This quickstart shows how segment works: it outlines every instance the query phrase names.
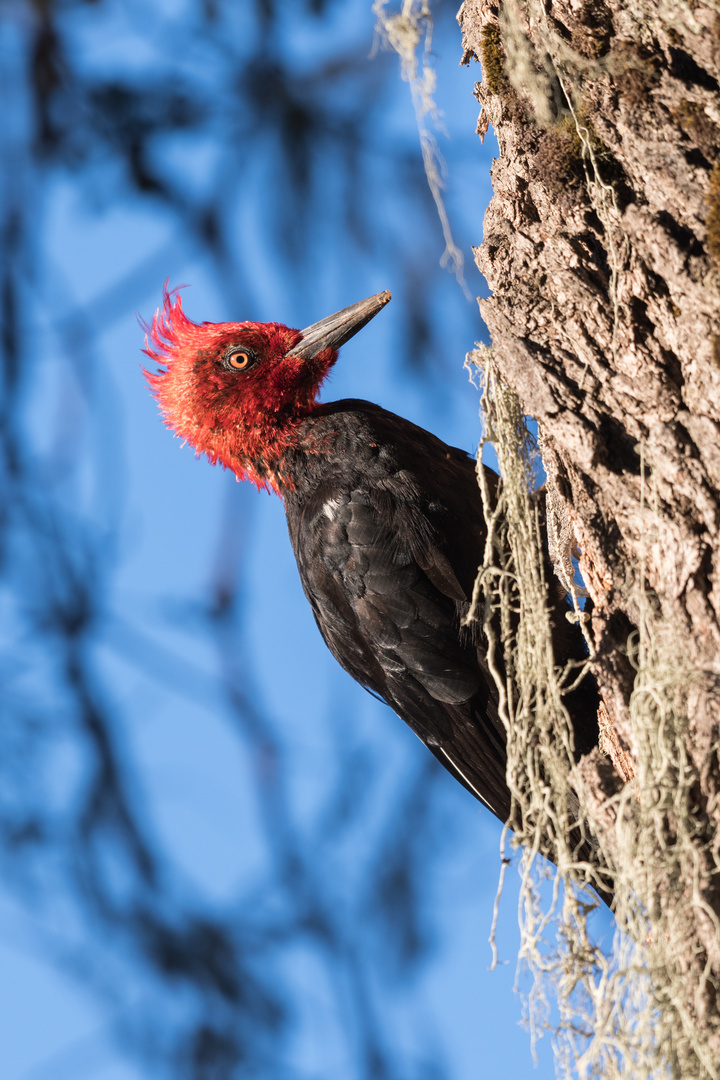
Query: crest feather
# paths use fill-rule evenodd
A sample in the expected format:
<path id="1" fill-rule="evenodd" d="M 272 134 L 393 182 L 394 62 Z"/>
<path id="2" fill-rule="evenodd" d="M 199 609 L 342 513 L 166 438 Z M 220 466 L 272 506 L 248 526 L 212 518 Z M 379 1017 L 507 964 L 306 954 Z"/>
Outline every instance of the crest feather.
<path id="1" fill-rule="evenodd" d="M 141 318 L 140 323 L 145 333 L 145 347 L 143 351 L 148 357 L 166 369 L 172 362 L 177 352 L 187 345 L 191 345 L 202 330 L 201 326 L 188 318 L 183 311 L 180 290 L 186 286 L 181 285 L 169 291 L 167 279 L 163 287 L 163 307 L 156 310 L 151 325 Z M 153 391 L 157 392 L 168 370 L 162 370 L 154 373 L 143 369 L 144 374 Z"/>

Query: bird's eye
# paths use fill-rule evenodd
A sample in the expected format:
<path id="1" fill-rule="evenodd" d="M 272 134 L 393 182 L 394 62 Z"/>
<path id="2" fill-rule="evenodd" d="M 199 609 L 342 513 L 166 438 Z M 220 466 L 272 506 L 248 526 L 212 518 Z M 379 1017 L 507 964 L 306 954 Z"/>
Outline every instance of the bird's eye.
<path id="1" fill-rule="evenodd" d="M 235 348 L 226 352 L 223 358 L 224 366 L 229 369 L 237 371 L 245 371 L 252 367 L 256 358 L 253 352 L 247 350 Z"/>

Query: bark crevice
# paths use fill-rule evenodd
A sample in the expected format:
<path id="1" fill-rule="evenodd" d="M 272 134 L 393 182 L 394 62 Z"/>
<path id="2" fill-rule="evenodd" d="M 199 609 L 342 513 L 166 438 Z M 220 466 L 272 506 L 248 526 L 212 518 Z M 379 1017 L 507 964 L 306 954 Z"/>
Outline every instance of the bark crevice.
<path id="1" fill-rule="evenodd" d="M 458 15 L 466 55 L 482 62 L 486 78 L 477 84 L 480 137 L 492 123 L 501 149 L 492 171 L 494 193 L 475 258 L 493 293 L 479 304 L 491 334 L 495 376 L 516 393 L 523 411 L 539 422 L 544 463 L 551 479 L 553 511 L 564 533 L 560 577 L 574 545 L 592 605 L 589 627 L 595 651 L 593 663 L 607 711 L 623 792 L 607 779 L 608 759 L 597 753 L 584 760 L 575 778 L 594 807 L 601 843 L 620 863 L 619 879 L 632 886 L 632 857 L 638 865 L 635 898 L 648 917 L 648 951 L 633 954 L 650 979 L 663 984 L 679 1034 L 653 1067 L 681 1076 L 720 1076 L 720 1026 L 716 1001 L 720 979 L 720 865 L 717 836 L 720 813 L 720 246 L 720 15 L 712 4 L 646 0 L 553 0 L 509 0 L 495 7 L 482 0 L 465 0 Z M 624 753 L 632 758 L 633 779 L 618 765 Z M 685 1005 L 675 992 L 683 979 L 691 990 Z M 670 930 L 662 908 L 672 911 L 675 924 Z M 657 778 L 664 754 L 669 774 Z"/>

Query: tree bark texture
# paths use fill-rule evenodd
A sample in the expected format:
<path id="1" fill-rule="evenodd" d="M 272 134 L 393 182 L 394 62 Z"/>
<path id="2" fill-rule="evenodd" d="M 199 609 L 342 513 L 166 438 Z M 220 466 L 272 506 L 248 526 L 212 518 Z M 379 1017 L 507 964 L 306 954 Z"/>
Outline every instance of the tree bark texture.
<path id="1" fill-rule="evenodd" d="M 696 1010 L 717 1012 L 716 989 L 720 968 L 717 822 L 720 815 L 720 541 L 720 14 L 711 4 L 640 0 L 509 0 L 499 6 L 466 0 L 458 15 L 468 62 L 473 55 L 483 64 L 483 81 L 477 84 L 481 137 L 492 123 L 501 151 L 491 170 L 494 189 L 476 259 L 493 293 L 479 304 L 492 337 L 494 364 L 539 426 L 552 512 L 570 533 L 558 570 L 579 548 L 581 572 L 592 600 L 590 625 L 616 775 L 610 780 L 601 754 L 584 763 L 584 777 L 598 801 L 628 780 L 639 755 L 630 702 L 637 683 L 632 644 L 646 604 L 690 677 L 686 687 L 688 769 L 692 772 L 694 827 L 704 834 L 689 944 L 714 973 L 714 984 Z"/>

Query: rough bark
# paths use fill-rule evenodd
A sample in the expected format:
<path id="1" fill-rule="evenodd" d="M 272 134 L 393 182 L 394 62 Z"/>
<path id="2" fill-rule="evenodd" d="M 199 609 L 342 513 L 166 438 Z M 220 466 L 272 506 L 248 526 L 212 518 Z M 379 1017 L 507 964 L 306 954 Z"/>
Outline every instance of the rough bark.
<path id="1" fill-rule="evenodd" d="M 688 906 L 686 970 L 714 973 L 694 1007 L 696 1022 L 710 1025 L 709 1045 L 719 1052 L 716 995 L 720 953 L 716 916 L 720 916 L 717 831 L 720 800 L 720 538 L 720 20 L 715 7 L 701 3 L 600 0 L 508 0 L 498 8 L 479 0 L 466 0 L 458 14 L 467 57 L 482 61 L 484 78 L 475 91 L 482 107 L 478 133 L 493 125 L 501 149 L 492 171 L 494 191 L 476 260 L 493 293 L 480 307 L 491 333 L 495 366 L 518 395 L 525 412 L 538 420 L 553 512 L 572 530 L 567 552 L 577 544 L 583 578 L 592 599 L 591 631 L 597 652 L 595 668 L 609 716 L 614 761 L 627 750 L 630 761 L 609 784 L 606 761 L 598 754 L 582 766 L 584 782 L 600 808 L 609 790 L 625 783 L 639 752 L 630 701 L 637 686 L 631 641 L 649 612 L 686 673 L 682 687 L 688 767 L 693 776 L 692 811 L 699 859 L 693 903 Z"/>

